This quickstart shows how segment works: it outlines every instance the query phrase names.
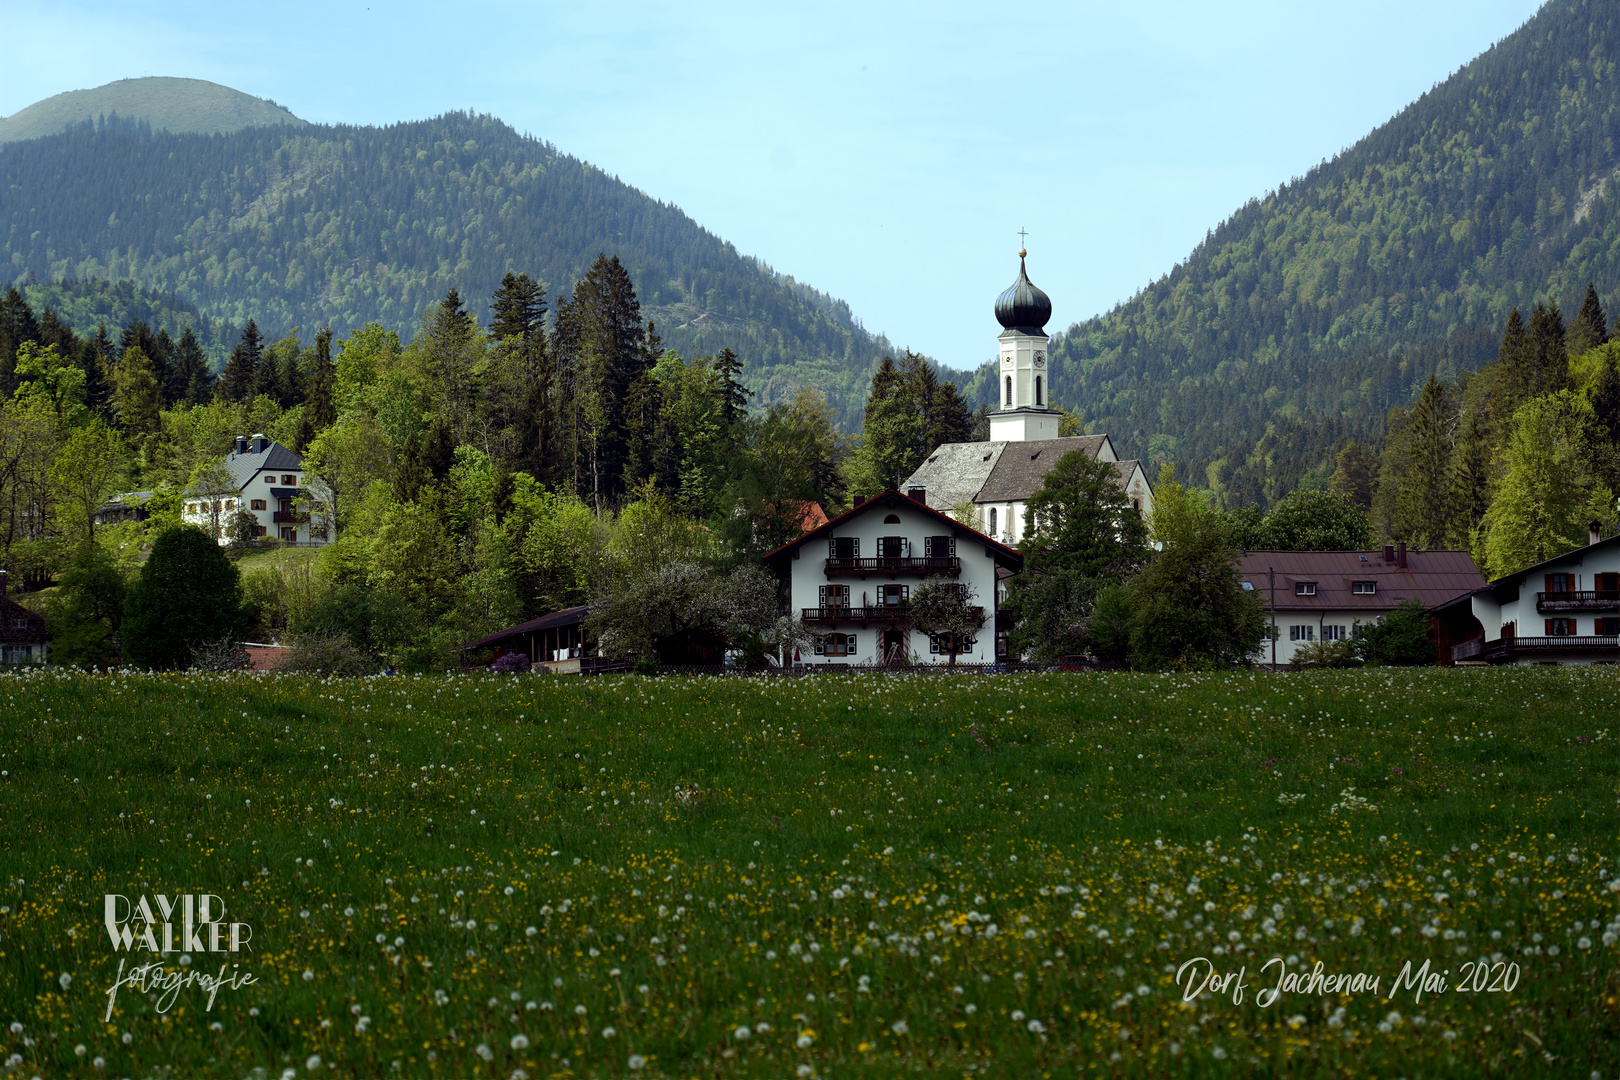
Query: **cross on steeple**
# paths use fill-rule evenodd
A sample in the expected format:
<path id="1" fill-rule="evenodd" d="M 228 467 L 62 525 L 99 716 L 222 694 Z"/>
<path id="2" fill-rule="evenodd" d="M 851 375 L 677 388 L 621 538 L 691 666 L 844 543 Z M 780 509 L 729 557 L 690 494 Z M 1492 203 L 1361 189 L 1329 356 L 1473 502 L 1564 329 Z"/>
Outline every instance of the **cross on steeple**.
<path id="1" fill-rule="evenodd" d="M 1018 233 L 1021 239 L 1021 249 L 1025 249 L 1027 245 L 1023 242 L 1027 236 L 1027 231 L 1021 228 Z"/>

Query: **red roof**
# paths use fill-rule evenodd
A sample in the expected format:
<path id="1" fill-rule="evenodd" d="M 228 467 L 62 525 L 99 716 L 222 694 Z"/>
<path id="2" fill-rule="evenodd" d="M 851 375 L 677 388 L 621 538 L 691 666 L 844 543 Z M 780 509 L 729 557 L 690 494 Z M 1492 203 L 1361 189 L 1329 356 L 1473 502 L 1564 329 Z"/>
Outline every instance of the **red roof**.
<path id="1" fill-rule="evenodd" d="M 771 563 L 786 555 L 799 546 L 825 534 L 841 524 L 865 513 L 880 509 L 891 510 L 903 504 L 908 509 L 932 518 L 947 526 L 955 533 L 966 533 L 972 539 L 981 543 L 1001 561 L 1012 565 L 1015 570 L 1023 568 L 1021 554 L 955 519 L 893 489 L 889 489 L 871 498 L 763 556 L 763 561 Z"/>
<path id="2" fill-rule="evenodd" d="M 1408 549 L 1404 568 L 1385 560 L 1382 549 L 1365 552 L 1249 551 L 1239 553 L 1240 576 L 1270 601 L 1272 585 L 1269 571 L 1275 574 L 1275 610 L 1302 613 L 1332 610 L 1380 612 L 1391 610 L 1403 600 L 1417 596 L 1428 609 L 1484 587 L 1485 581 L 1467 551 Z M 1373 593 L 1354 593 L 1354 582 L 1374 582 Z M 1301 583 L 1315 584 L 1314 595 L 1298 595 L 1296 586 Z"/>

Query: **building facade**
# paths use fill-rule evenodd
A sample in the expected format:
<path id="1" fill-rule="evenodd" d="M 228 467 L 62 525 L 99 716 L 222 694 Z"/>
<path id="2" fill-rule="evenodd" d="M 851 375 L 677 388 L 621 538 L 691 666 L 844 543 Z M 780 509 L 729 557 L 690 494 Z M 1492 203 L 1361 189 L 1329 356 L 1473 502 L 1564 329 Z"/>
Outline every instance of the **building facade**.
<path id="1" fill-rule="evenodd" d="M 1061 413 L 1053 406 L 1047 335 L 1043 329 L 1052 312 L 1049 297 L 1029 281 L 1024 262 L 1027 252 L 1020 251 L 1019 279 L 996 300 L 995 315 L 1003 329 L 998 338 L 998 377 L 1001 407 L 989 416 L 989 441 L 943 444 L 927 457 L 902 486 L 904 490 L 923 489 L 929 507 L 948 514 L 971 502 L 979 529 L 986 535 L 1014 548 L 1024 539 L 1026 501 L 1042 487 L 1048 471 L 1067 453 L 1078 450 L 1097 460 L 1113 463 L 1118 484 L 1140 513 L 1151 515 L 1153 495 L 1149 479 L 1139 460 L 1120 460 L 1107 434 L 1059 438 Z"/>
<path id="2" fill-rule="evenodd" d="M 930 507 L 920 490 L 910 497 L 892 490 L 867 500 L 765 556 L 765 563 L 788 578 L 792 612 L 815 637 L 815 645 L 798 659 L 807 664 L 948 663 L 952 643 L 912 628 L 911 591 L 932 577 L 965 586 L 970 605 L 982 609 L 983 629 L 957 644 L 957 661 L 988 664 L 997 660 L 996 622 L 998 569 L 1016 573 L 1023 561 L 1016 551 Z"/>
<path id="3" fill-rule="evenodd" d="M 1499 664 L 1613 664 L 1620 661 L 1620 536 L 1600 540 L 1594 528 L 1586 545 L 1487 584 L 1434 609 L 1433 614 L 1453 662 Z"/>
<path id="4" fill-rule="evenodd" d="M 216 482 L 187 490 L 182 510 L 182 520 L 210 532 L 223 545 L 241 538 L 244 531 L 252 538 L 273 538 L 291 544 L 323 545 L 335 538 L 329 488 L 316 478 L 306 475 L 300 456 L 262 434 L 238 437 L 232 451 L 226 457 Z"/>
<path id="5" fill-rule="evenodd" d="M 0 665 L 44 663 L 48 660 L 49 645 L 45 618 L 12 600 L 7 596 L 7 572 L 0 569 Z"/>
<path id="6" fill-rule="evenodd" d="M 1242 589 L 1259 593 L 1266 603 L 1273 636 L 1254 658 L 1257 663 L 1289 664 L 1297 651 L 1318 642 L 1343 640 L 1353 635 L 1356 625 L 1374 623 L 1404 601 L 1417 597 L 1427 609 L 1468 594 L 1485 583 L 1468 552 L 1408 550 L 1403 543 L 1368 552 L 1250 551 L 1240 552 L 1239 567 Z"/>

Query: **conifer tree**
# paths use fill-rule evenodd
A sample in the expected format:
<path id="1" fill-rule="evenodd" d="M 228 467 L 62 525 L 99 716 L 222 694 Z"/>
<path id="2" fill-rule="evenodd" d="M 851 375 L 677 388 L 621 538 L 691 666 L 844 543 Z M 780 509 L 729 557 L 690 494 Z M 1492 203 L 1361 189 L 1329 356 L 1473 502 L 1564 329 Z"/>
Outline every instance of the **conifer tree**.
<path id="1" fill-rule="evenodd" d="M 1604 344 L 1609 340 L 1606 317 L 1592 282 L 1589 281 L 1585 296 L 1576 318 L 1567 331 L 1566 338 L 1569 353 L 1574 356 Z"/>
<path id="2" fill-rule="evenodd" d="M 441 394 L 440 406 L 457 441 L 469 430 L 473 401 L 476 392 L 475 374 L 480 356 L 481 339 L 475 318 L 465 307 L 457 289 L 452 287 L 435 310 L 426 335 L 425 372 L 437 386 Z"/>
<path id="3" fill-rule="evenodd" d="M 154 332 L 145 320 L 136 320 L 126 325 L 121 335 L 118 347 L 118 354 L 121 358 L 131 348 L 137 348 L 148 359 L 152 373 L 158 383 L 163 406 L 167 407 L 176 400 L 173 367 L 173 343 L 165 331 Z"/>
<path id="4" fill-rule="evenodd" d="M 1528 334 L 1529 355 L 1527 399 L 1570 388 L 1572 384 L 1568 364 L 1568 355 L 1564 341 L 1565 329 L 1557 303 L 1549 305 L 1538 304 L 1530 322 Z"/>
<path id="5" fill-rule="evenodd" d="M 727 346 L 714 360 L 713 368 L 721 381 L 721 393 L 722 421 L 729 429 L 742 415 L 748 400 L 747 390 L 737 377 L 743 369 L 743 363 L 734 351 Z"/>
<path id="6" fill-rule="evenodd" d="M 85 341 L 79 352 L 79 365 L 85 374 L 86 405 L 95 413 L 106 419 L 111 419 L 110 379 L 113 362 L 113 347 L 106 325 L 103 321 L 98 327 L 96 334 Z"/>
<path id="7" fill-rule="evenodd" d="M 1385 443 L 1380 459 L 1378 484 L 1373 497 L 1370 518 L 1375 541 L 1390 542 L 1394 540 L 1398 527 L 1398 496 L 1404 482 L 1409 460 L 1406 448 L 1405 430 L 1408 420 L 1406 409 L 1398 405 L 1391 408 L 1387 414 Z"/>
<path id="8" fill-rule="evenodd" d="M 632 383 L 651 366 L 648 360 L 648 337 L 632 282 L 618 258 L 601 255 L 576 286 L 573 297 L 558 308 L 558 350 L 568 377 L 567 391 L 573 415 L 575 489 L 601 509 L 617 501 L 623 492 L 624 467 L 628 448 L 624 426 L 626 397 Z"/>
<path id="9" fill-rule="evenodd" d="M 176 382 L 184 388 L 181 396 L 184 401 L 193 405 L 203 404 L 212 396 L 213 378 L 208 367 L 208 361 L 191 327 L 186 326 L 176 352 L 175 374 Z"/>
<path id="10" fill-rule="evenodd" d="M 264 351 L 263 341 L 255 322 L 251 317 L 241 332 L 240 340 L 230 356 L 217 386 L 218 395 L 226 401 L 241 402 L 247 401 L 254 388 Z"/>
<path id="11" fill-rule="evenodd" d="M 150 360 L 140 348 L 131 345 L 123 353 L 113 373 L 113 407 L 119 426 L 126 434 L 136 438 L 157 432 L 163 394 Z"/>
<path id="12" fill-rule="evenodd" d="M 1449 489 L 1451 498 L 1449 527 L 1446 539 L 1447 546 L 1459 550 L 1471 550 L 1475 536 L 1489 504 L 1494 486 L 1491 447 L 1487 439 L 1486 425 L 1474 410 L 1467 410 L 1462 418 L 1456 439 L 1450 464 Z"/>
<path id="13" fill-rule="evenodd" d="M 1424 548 L 1439 547 L 1445 542 L 1451 515 L 1450 479 L 1449 470 L 1452 455 L 1448 435 L 1448 421 L 1444 386 L 1431 374 L 1410 414 L 1403 435 L 1406 467 L 1397 490 L 1393 539 L 1406 541 Z"/>
<path id="14" fill-rule="evenodd" d="M 491 299 L 492 318 L 489 333 L 495 353 L 485 397 L 493 428 L 502 435 L 504 466 L 525 471 L 543 483 L 554 483 L 558 477 L 557 372 L 545 333 L 546 289 L 526 275 L 508 273 Z"/>
<path id="15" fill-rule="evenodd" d="M 1331 490 L 1344 495 L 1363 508 L 1369 508 L 1372 504 L 1373 496 L 1377 483 L 1379 462 L 1376 455 L 1359 441 L 1353 439 L 1339 451 L 1336 460 L 1336 469 L 1329 481 Z"/>
<path id="16" fill-rule="evenodd" d="M 18 386 L 15 371 L 16 352 L 24 341 L 37 340 L 39 333 L 38 324 L 31 307 L 15 285 L 0 302 L 0 399 L 9 400 Z"/>
<path id="17" fill-rule="evenodd" d="M 306 374 L 307 387 L 305 396 L 310 424 L 315 431 L 324 430 L 336 421 L 335 387 L 336 371 L 331 348 L 334 335 L 331 326 L 326 326 L 316 335 L 314 349 L 309 361 L 309 368 Z"/>
<path id="18" fill-rule="evenodd" d="M 1528 337 L 1520 311 L 1516 306 L 1511 311 L 1505 326 L 1493 370 L 1494 376 L 1491 405 L 1493 426 L 1497 431 L 1504 430 L 1517 406 L 1530 396 L 1529 351 Z"/>

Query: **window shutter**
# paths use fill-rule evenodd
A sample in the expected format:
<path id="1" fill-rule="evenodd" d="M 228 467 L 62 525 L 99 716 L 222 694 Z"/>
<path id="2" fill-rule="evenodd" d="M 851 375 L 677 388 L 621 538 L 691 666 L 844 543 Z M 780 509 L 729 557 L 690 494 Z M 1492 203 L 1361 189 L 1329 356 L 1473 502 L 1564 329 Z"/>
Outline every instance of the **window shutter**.
<path id="1" fill-rule="evenodd" d="M 845 642 L 848 655 L 854 655 L 857 649 L 856 640 L 856 635 L 852 634 L 846 636 Z"/>
<path id="2" fill-rule="evenodd" d="M 1544 632 L 1546 636 L 1553 636 L 1554 630 L 1554 620 L 1548 618 L 1545 622 L 1545 628 Z"/>
<path id="3" fill-rule="evenodd" d="M 829 537 L 828 543 L 829 547 L 828 557 L 833 558 L 837 557 L 837 543 L 836 538 Z"/>
<path id="4" fill-rule="evenodd" d="M 818 586 L 818 606 L 824 609 L 827 605 L 827 585 Z"/>
<path id="5" fill-rule="evenodd" d="M 859 558 L 860 556 L 860 540 L 858 536 L 852 539 L 852 557 Z"/>
<path id="6" fill-rule="evenodd" d="M 948 548 L 947 554 L 953 557 L 956 553 L 956 538 L 953 536 L 947 538 Z"/>
<path id="7" fill-rule="evenodd" d="M 824 655 L 825 651 L 825 645 L 822 637 L 818 635 L 814 640 L 814 653 L 817 655 Z"/>
<path id="8" fill-rule="evenodd" d="M 925 537 L 925 544 L 924 557 L 929 558 L 934 557 L 934 537 Z"/>
<path id="9" fill-rule="evenodd" d="M 850 586 L 844 585 L 840 587 L 840 591 L 842 606 L 847 607 L 850 605 Z"/>

